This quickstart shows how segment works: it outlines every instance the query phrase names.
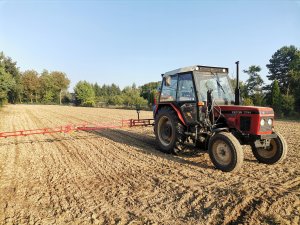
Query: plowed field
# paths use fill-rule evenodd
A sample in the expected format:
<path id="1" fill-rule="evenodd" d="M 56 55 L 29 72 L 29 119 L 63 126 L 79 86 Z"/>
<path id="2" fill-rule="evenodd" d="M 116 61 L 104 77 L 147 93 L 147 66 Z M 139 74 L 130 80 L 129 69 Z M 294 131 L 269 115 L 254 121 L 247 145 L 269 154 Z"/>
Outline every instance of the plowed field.
<path id="1" fill-rule="evenodd" d="M 82 131 L 68 134 L 41 135 L 0 139 L 0 224 L 162 224 L 262 224 L 299 224 L 300 200 L 300 165 L 299 161 L 300 141 L 300 123 L 292 122 L 277 122 L 275 126 L 287 140 L 289 151 L 285 161 L 277 165 L 268 166 L 257 162 L 252 155 L 249 147 L 245 146 L 245 159 L 242 169 L 236 173 L 224 173 L 215 169 L 209 159 L 208 154 L 191 149 L 189 153 L 179 156 L 163 154 L 157 150 L 152 127 L 142 128 L 105 129 L 94 132 L 86 132 Z M 136 111 L 50 106 L 9 105 L 0 110 L 0 131 L 7 131 L 56 126 L 87 121 L 94 122 L 103 120 L 116 125 L 115 119 L 136 118 Z M 152 112 L 141 112 L 142 118 L 151 118 Z"/>

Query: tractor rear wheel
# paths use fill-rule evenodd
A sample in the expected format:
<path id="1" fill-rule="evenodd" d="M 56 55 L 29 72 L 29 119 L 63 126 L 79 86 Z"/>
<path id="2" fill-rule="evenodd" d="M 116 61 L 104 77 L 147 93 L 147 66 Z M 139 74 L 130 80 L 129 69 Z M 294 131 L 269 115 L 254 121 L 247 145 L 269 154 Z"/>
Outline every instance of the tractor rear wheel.
<path id="1" fill-rule="evenodd" d="M 184 126 L 179 120 L 177 115 L 171 108 L 167 107 L 164 107 L 160 109 L 155 118 L 155 126 L 154 128 L 155 132 L 156 140 L 161 150 L 166 153 L 172 153 L 177 154 L 185 147 L 183 146 L 185 139 L 184 130 Z"/>
<path id="2" fill-rule="evenodd" d="M 238 140 L 230 133 L 225 132 L 221 132 L 216 134 L 210 138 L 208 150 L 210 158 L 216 168 L 221 170 L 225 172 L 232 172 L 236 171 L 241 168 L 243 161 L 244 156 L 243 155 L 243 150 Z"/>
<path id="3" fill-rule="evenodd" d="M 262 163 L 269 164 L 275 164 L 281 162 L 286 157 L 287 153 L 287 144 L 284 138 L 280 133 L 276 132 L 277 136 L 277 137 L 270 140 L 270 146 L 265 148 L 261 147 L 257 148 L 253 143 L 251 146 L 253 154 L 258 161 Z"/>

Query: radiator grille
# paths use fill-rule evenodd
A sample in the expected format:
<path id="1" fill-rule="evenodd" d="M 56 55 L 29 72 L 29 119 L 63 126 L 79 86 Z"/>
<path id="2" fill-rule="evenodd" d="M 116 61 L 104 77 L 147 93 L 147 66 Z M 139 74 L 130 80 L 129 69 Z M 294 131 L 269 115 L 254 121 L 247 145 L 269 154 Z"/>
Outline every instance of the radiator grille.
<path id="1" fill-rule="evenodd" d="M 240 119 L 240 130 L 243 131 L 250 131 L 251 123 L 251 117 L 241 116 Z"/>

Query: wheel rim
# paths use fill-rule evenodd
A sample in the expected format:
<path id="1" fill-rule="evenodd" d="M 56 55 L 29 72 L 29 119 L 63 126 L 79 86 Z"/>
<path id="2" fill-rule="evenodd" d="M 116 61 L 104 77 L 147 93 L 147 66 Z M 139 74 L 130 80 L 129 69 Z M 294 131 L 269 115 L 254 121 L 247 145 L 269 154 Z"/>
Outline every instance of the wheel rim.
<path id="1" fill-rule="evenodd" d="M 219 140 L 215 142 L 212 147 L 212 152 L 214 156 L 214 157 L 218 164 L 225 165 L 229 165 L 232 160 L 232 150 L 231 152 L 230 147 L 226 142 Z"/>
<path id="2" fill-rule="evenodd" d="M 171 143 L 173 134 L 172 124 L 170 120 L 167 116 L 162 116 L 159 121 L 158 126 L 158 136 L 160 141 L 163 145 L 167 146 Z"/>
<path id="3" fill-rule="evenodd" d="M 270 146 L 266 148 L 259 148 L 258 147 L 257 152 L 261 157 L 266 158 L 270 158 L 274 157 L 277 151 L 278 147 L 274 139 L 271 139 L 270 144 Z"/>

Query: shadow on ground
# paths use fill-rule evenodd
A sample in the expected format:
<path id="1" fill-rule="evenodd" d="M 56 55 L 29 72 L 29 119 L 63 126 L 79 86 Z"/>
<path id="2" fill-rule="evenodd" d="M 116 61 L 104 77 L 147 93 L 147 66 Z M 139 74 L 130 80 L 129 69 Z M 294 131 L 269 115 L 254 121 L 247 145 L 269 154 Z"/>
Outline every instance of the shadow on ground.
<path id="1" fill-rule="evenodd" d="M 184 164 L 196 166 L 207 169 L 208 168 L 212 169 L 214 167 L 202 162 L 195 162 L 191 160 L 194 158 L 199 157 L 203 157 L 203 155 L 207 153 L 205 151 L 201 151 L 190 145 L 181 153 L 178 155 L 167 154 L 160 151 L 156 143 L 155 137 L 147 134 L 143 134 L 125 130 L 108 129 L 104 131 L 94 131 L 90 132 L 100 136 L 106 138 L 115 142 L 138 148 L 140 152 L 141 150 L 145 154 L 149 154 L 153 155 Z"/>

